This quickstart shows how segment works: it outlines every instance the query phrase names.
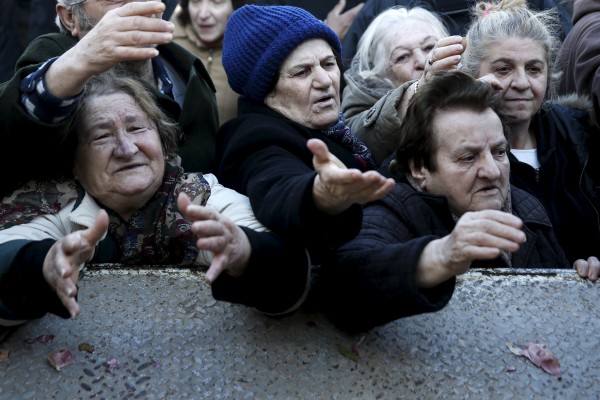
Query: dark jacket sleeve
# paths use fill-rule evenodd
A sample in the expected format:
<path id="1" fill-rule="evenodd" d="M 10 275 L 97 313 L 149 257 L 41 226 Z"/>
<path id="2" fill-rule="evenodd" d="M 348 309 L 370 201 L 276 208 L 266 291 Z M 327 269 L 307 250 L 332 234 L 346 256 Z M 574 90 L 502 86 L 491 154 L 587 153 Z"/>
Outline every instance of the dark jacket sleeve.
<path id="1" fill-rule="evenodd" d="M 215 299 L 253 307 L 262 312 L 274 315 L 283 314 L 293 311 L 301 305 L 308 289 L 310 260 L 305 249 L 294 243 L 286 241 L 280 236 L 271 232 L 257 232 L 245 227 L 241 227 L 249 239 L 252 251 L 247 269 L 243 275 L 235 278 L 225 273 L 221 274 L 212 285 L 212 292 Z"/>
<path id="2" fill-rule="evenodd" d="M 415 237 L 394 211 L 382 203 L 378 202 L 366 206 L 362 228 L 357 237 L 340 247 L 321 267 L 322 280 L 318 290 L 325 312 L 338 327 L 351 332 L 364 331 L 403 317 L 440 310 L 447 304 L 453 294 L 455 277 L 431 289 L 420 289 L 415 286 L 415 275 L 421 253 L 427 244 L 438 237 L 431 235 Z"/>
<path id="3" fill-rule="evenodd" d="M 363 209 L 356 204 L 343 213 L 332 216 L 318 210 L 312 197 L 312 188 L 316 173 L 312 166 L 312 154 L 305 145 L 311 135 L 300 128 L 274 118 L 252 115 L 252 116 L 231 121 L 219 131 L 217 142 L 219 165 L 218 178 L 222 184 L 248 196 L 257 219 L 271 230 L 287 237 L 291 238 L 308 247 L 314 262 L 318 262 L 320 252 L 324 249 L 341 244 L 358 234 Z M 355 161 L 351 154 L 323 136 L 322 138 L 334 154 L 348 166 L 345 156 Z"/>
<path id="4" fill-rule="evenodd" d="M 76 42 L 61 34 L 48 34 L 35 39 L 27 48 L 17 63 L 17 71 L 11 79 L 0 86 L 0 136 L 2 143 L 0 154 L 0 169 L 6 171 L 10 170 L 11 174 L 5 174 L 0 181 L 0 194 L 5 195 L 26 181 L 32 179 L 42 179 L 68 171 L 68 160 L 57 155 L 62 150 L 72 123 L 72 118 L 68 118 L 63 122 L 56 124 L 45 124 L 31 117 L 21 105 L 19 86 L 23 78 L 35 70 L 44 62 L 52 57 L 60 55 L 70 48 Z M 36 162 L 25 162 L 24 157 L 31 160 Z"/>
<path id="5" fill-rule="evenodd" d="M 28 320 L 42 317 L 49 312 L 65 318 L 71 317 L 68 310 L 63 306 L 55 291 L 49 286 L 44 277 L 42 270 L 45 257 L 55 241 L 51 239 L 40 241 L 15 240 L 0 245 L 0 260 L 2 260 L 2 273 L 0 277 L 0 317 L 9 320 Z"/>

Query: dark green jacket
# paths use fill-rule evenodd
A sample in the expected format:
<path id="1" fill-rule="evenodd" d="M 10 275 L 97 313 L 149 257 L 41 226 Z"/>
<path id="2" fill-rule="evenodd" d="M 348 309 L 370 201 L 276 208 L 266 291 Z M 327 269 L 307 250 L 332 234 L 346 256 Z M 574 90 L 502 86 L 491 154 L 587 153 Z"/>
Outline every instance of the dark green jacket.
<path id="1" fill-rule="evenodd" d="M 0 195 L 4 196 L 21 184 L 31 179 L 41 179 L 70 172 L 70 165 L 72 150 L 67 139 L 74 115 L 57 124 L 44 124 L 29 116 L 21 104 L 19 86 L 21 80 L 50 58 L 61 55 L 76 44 L 76 40 L 61 33 L 51 33 L 39 37 L 32 41 L 16 64 L 16 72 L 12 79 L 0 85 L 0 140 L 2 144 L 0 152 L 0 170 L 3 171 L 0 181 Z M 202 62 L 186 50 L 174 43 L 159 46 L 160 56 L 175 68 L 187 86 L 182 111 L 173 99 L 160 93 L 152 85 L 147 85 L 157 96 L 161 108 L 178 122 L 185 135 L 179 150 L 183 166 L 186 171 L 209 173 L 213 171 L 216 131 L 218 127 L 218 117 L 214 86 Z"/>

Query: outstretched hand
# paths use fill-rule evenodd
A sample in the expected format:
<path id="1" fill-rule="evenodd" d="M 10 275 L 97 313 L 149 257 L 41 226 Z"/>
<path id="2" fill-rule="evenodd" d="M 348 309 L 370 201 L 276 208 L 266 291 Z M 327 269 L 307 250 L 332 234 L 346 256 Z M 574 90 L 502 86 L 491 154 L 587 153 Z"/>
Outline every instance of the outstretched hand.
<path id="1" fill-rule="evenodd" d="M 451 233 L 443 238 L 431 241 L 424 249 L 419 262 L 419 268 L 417 272 L 417 286 L 422 287 L 432 287 L 446 280 L 452 276 L 460 275 L 468 271 L 473 261 L 478 260 L 491 260 L 496 258 L 504 251 L 512 253 L 517 251 L 526 238 L 525 233 L 521 230 L 523 223 L 521 219 L 511 214 L 497 210 L 481 210 L 483 211 L 468 212 L 460 217 Z"/>
<path id="2" fill-rule="evenodd" d="M 48 283 L 56 292 L 59 298 L 72 317 L 74 317 L 79 314 L 80 308 L 76 300 L 79 270 L 82 265 L 93 257 L 96 245 L 101 241 L 108 229 L 109 220 L 106 211 L 102 210 L 99 213 L 93 226 L 87 229 L 74 232 L 67 235 L 56 242 L 50 249 L 44 260 L 43 269 L 43 273 L 44 277 Z"/>
<path id="3" fill-rule="evenodd" d="M 243 230 L 227 217 L 208 207 L 192 204 L 190 198 L 184 193 L 180 193 L 177 200 L 178 207 L 186 219 L 192 222 L 191 230 L 198 238 L 196 245 L 198 249 L 211 251 L 212 255 L 212 262 L 206 274 L 206 280 L 210 283 L 214 282 L 221 273 L 226 272 L 233 277 L 242 275 L 246 269 L 251 253 L 251 248 L 249 240 Z"/>
<path id="4" fill-rule="evenodd" d="M 381 198 L 394 187 L 395 182 L 392 178 L 387 178 L 375 171 L 362 172 L 357 169 L 348 169 L 337 157 L 330 153 L 325 143 L 318 139 L 309 139 L 307 145 L 313 154 L 313 165 L 317 173 L 313 185 L 313 197 L 316 207 L 327 214 L 336 215 L 341 213 L 354 204 L 363 204 Z"/>

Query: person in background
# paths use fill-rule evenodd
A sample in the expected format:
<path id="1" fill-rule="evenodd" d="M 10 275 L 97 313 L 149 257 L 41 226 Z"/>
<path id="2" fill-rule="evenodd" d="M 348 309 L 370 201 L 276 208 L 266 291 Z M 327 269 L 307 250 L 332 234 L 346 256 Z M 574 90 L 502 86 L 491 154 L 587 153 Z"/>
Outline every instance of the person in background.
<path id="1" fill-rule="evenodd" d="M 84 93 L 77 106 L 73 135 L 75 151 L 71 158 L 76 182 L 72 183 L 72 199 L 58 212 L 37 217 L 29 222 L 0 231 L 0 331 L 51 312 L 65 318 L 76 316 L 80 311 L 77 286 L 79 270 L 84 263 L 117 263 L 135 265 L 179 265 L 189 267 L 208 267 L 206 278 L 216 299 L 244 304 L 269 314 L 286 314 L 299 306 L 308 288 L 309 261 L 304 248 L 268 231 L 254 217 L 247 197 L 221 185 L 212 174 L 191 173 L 172 163 L 176 157 L 177 125 L 161 111 L 152 95 L 135 79 L 115 75 L 111 70 L 87 80 Z M 48 181 L 43 184 L 50 188 L 54 182 Z"/>
<path id="2" fill-rule="evenodd" d="M 477 0 L 368 0 L 354 20 L 343 41 L 343 47 L 342 57 L 346 69 L 351 68 L 351 61 L 355 55 L 360 38 L 373 19 L 382 12 L 393 6 L 403 6 L 407 8 L 419 6 L 437 14 L 442 19 L 450 34 L 465 36 L 470 22 L 470 11 Z M 555 9 L 559 12 L 562 25 L 561 39 L 571 30 L 571 8 L 566 0 L 529 0 L 528 3 L 533 10 Z"/>
<path id="3" fill-rule="evenodd" d="M 573 27 L 563 42 L 556 61 L 557 69 L 563 72 L 558 87 L 558 93 L 563 95 L 574 93 L 590 97 L 593 103 L 595 116 L 598 123 L 600 114 L 600 41 L 600 0 L 575 0 L 573 7 Z"/>
<path id="4" fill-rule="evenodd" d="M 226 122 L 237 115 L 237 103 L 238 95 L 230 88 L 222 63 L 222 42 L 227 22 L 233 11 L 248 1 L 239 0 L 181 0 L 171 20 L 175 26 L 175 30 L 173 34 L 173 41 L 192 53 L 202 61 L 207 70 L 216 89 L 217 107 L 219 115 L 219 124 Z"/>
<path id="5" fill-rule="evenodd" d="M 342 110 L 349 126 L 369 147 L 376 162 L 381 163 L 389 154 L 388 150 L 379 148 L 380 140 L 372 141 L 371 137 L 378 137 L 377 133 L 364 131 L 365 120 L 372 117 L 371 107 L 389 92 L 407 81 L 417 80 L 422 76 L 428 55 L 438 41 L 450 35 L 437 15 L 419 7 L 409 9 L 402 7 L 393 7 L 378 15 L 365 31 L 359 42 L 358 49 L 351 68 L 344 73 L 346 85 L 343 91 Z M 395 122 L 396 108 L 393 104 L 396 100 L 393 96 L 387 96 L 385 102 L 381 103 L 381 110 L 378 114 L 375 129 L 381 134 L 386 132 L 395 136 L 398 126 Z"/>
<path id="6" fill-rule="evenodd" d="M 555 87 L 560 75 L 555 68 L 555 59 L 561 43 L 556 33 L 560 28 L 560 23 L 553 10 L 531 11 L 524 0 L 502 0 L 494 2 L 479 2 L 474 9 L 474 20 L 467 34 L 468 45 L 462 56 L 461 68 L 477 78 L 493 82 L 501 97 L 498 109 L 506 116 L 511 133 L 510 139 L 511 183 L 535 196 L 544 206 L 550 217 L 554 230 L 567 257 L 581 275 L 587 275 L 595 281 L 597 276 L 600 235 L 600 200 L 598 196 L 599 171 L 592 169 L 599 150 L 597 141 L 591 140 L 599 134 L 592 117 L 590 99 L 579 98 L 577 102 L 564 103 L 555 96 Z M 439 60 L 435 51 L 430 54 L 434 60 Z"/>
<path id="7" fill-rule="evenodd" d="M 211 172 L 214 160 L 215 134 L 219 125 L 213 84 L 201 61 L 172 41 L 173 23 L 157 18 L 165 9 L 165 5 L 159 1 L 136 2 L 128 0 L 118 2 L 100 1 L 62 0 L 56 4 L 57 22 L 62 32 L 42 35 L 31 42 L 20 59 L 12 78 L 0 86 L 0 136 L 3 142 L 0 168 L 13 171 L 4 177 L 0 185 L 0 195 L 5 195 L 29 180 L 51 178 L 69 171 L 60 153 L 65 138 L 74 118 L 74 110 L 88 79 L 117 65 L 145 83 L 155 94 L 160 107 L 180 124 L 183 134 L 178 140 L 181 163 L 186 170 Z M 23 153 L 14 149 L 26 149 L 27 161 L 23 158 Z"/>
<path id="8" fill-rule="evenodd" d="M 362 204 L 380 197 L 393 188 L 393 181 L 372 170 L 374 164 L 368 148 L 354 136 L 344 122 L 340 109 L 339 87 L 341 75 L 339 64 L 340 41 L 335 33 L 325 24 L 303 9 L 295 7 L 246 5 L 233 12 L 226 29 L 223 46 L 223 63 L 230 85 L 240 96 L 238 117 L 221 126 L 217 136 L 218 178 L 225 185 L 248 196 L 257 219 L 271 230 L 307 247 L 313 264 L 318 265 L 322 252 L 353 237 L 360 227 Z"/>
<path id="9" fill-rule="evenodd" d="M 508 130 L 495 110 L 497 96 L 487 83 L 477 81 L 466 73 L 455 71 L 432 72 L 427 82 L 412 98 L 402 125 L 391 173 L 396 181 L 394 189 L 386 196 L 365 206 L 362 227 L 358 235 L 335 251 L 331 251 L 321 267 L 320 303 L 326 313 L 338 327 L 352 332 L 363 331 L 402 317 L 440 310 L 449 302 L 455 286 L 455 277 L 475 268 L 568 268 L 568 263 L 552 230 L 552 226 L 542 205 L 532 195 L 509 184 Z"/>

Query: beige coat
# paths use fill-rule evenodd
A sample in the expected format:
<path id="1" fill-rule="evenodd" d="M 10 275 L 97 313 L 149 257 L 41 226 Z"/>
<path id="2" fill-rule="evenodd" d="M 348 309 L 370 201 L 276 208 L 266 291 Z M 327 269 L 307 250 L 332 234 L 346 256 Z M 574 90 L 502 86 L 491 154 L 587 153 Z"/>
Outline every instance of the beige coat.
<path id="1" fill-rule="evenodd" d="M 220 125 L 237 116 L 237 100 L 239 96 L 229 85 L 225 71 L 222 62 L 222 46 L 209 48 L 202 44 L 190 25 L 184 27 L 179 22 L 177 17 L 181 9 L 177 8 L 170 20 L 175 26 L 175 31 L 173 35 L 173 41 L 183 47 L 201 60 L 208 72 L 216 89 L 217 105 Z"/>

